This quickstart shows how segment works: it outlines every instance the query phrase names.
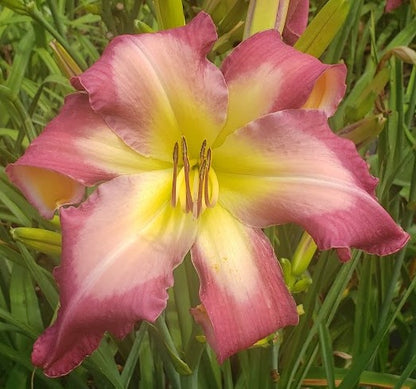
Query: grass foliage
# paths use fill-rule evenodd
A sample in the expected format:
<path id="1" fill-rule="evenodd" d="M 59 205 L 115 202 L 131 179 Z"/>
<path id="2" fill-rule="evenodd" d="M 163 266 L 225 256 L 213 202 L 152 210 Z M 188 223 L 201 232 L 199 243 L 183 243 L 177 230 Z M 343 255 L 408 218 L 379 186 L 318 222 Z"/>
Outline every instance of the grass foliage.
<path id="1" fill-rule="evenodd" d="M 143 32 L 158 28 L 158 6 L 163 7 L 163 2 L 131 0 L 38 0 L 24 3 L 19 0 L 2 0 L 0 4 L 0 358 L 0 388 L 12 389 L 32 387 L 39 388 L 261 388 L 340 387 L 416 388 L 416 299 L 415 290 L 416 257 L 414 212 L 416 208 L 416 136 L 415 131 L 416 67 L 397 47 L 415 47 L 416 19 L 412 3 L 406 2 L 392 13 L 385 14 L 383 1 L 366 0 L 340 1 L 343 14 L 339 18 L 336 35 L 320 50 L 312 45 L 326 33 L 316 29 L 317 36 L 310 42 L 300 42 L 304 51 L 310 50 L 327 63 L 345 62 L 349 69 L 347 94 L 331 124 L 334 131 L 351 137 L 350 129 L 361 128 L 364 136 L 353 133 L 360 152 L 367 160 L 373 173 L 379 178 L 378 196 L 384 207 L 413 237 L 407 248 L 394 256 L 380 258 L 355 251 L 350 263 L 340 264 L 333 251 L 315 254 L 307 270 L 295 280 L 295 298 L 304 311 L 297 327 L 278 332 L 254 347 L 238 354 L 219 367 L 212 352 L 206 345 L 201 331 L 191 319 L 189 308 L 198 304 L 198 280 L 188 258 L 175 272 L 175 287 L 171 290 L 168 308 L 156 323 L 138 323 L 136 329 L 122 341 L 106 336 L 99 349 L 78 368 L 65 378 L 49 379 L 31 365 L 30 354 L 34 340 L 54 318 L 58 302 L 58 292 L 51 271 L 59 262 L 59 220 L 43 220 L 17 189 L 11 185 L 4 173 L 4 167 L 18 158 L 30 142 L 59 111 L 65 97 L 72 89 L 49 43 L 54 40 L 65 48 L 80 69 L 85 69 L 96 60 L 110 39 L 118 34 Z M 242 37 L 247 1 L 184 0 L 185 14 L 187 21 L 201 9 L 208 10 L 217 22 L 220 38 L 209 58 L 219 64 L 224 56 Z M 267 231 L 275 247 L 278 257 L 291 259 L 303 233 L 295 225 L 272 228 Z M 311 1 L 311 20 L 324 8 L 325 0 Z M 29 240 L 20 227 L 38 228 L 39 240 Z"/>

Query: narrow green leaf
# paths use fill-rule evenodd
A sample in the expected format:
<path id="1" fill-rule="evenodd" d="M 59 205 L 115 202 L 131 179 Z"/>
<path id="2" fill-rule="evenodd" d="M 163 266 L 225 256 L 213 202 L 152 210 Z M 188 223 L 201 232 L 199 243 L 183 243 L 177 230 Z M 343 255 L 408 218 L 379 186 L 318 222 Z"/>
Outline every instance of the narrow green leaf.
<path id="1" fill-rule="evenodd" d="M 34 329 L 29 326 L 25 323 L 17 319 L 10 313 L 4 309 L 0 307 L 0 318 L 11 325 L 12 326 L 22 333 L 28 336 L 33 339 L 36 339 L 39 333 Z"/>
<path id="2" fill-rule="evenodd" d="M 321 350 L 321 354 L 324 367 L 327 379 L 327 387 L 330 389 L 335 389 L 335 379 L 334 366 L 333 353 L 330 335 L 328 329 L 324 323 L 319 323 L 318 330 Z"/>
<path id="3" fill-rule="evenodd" d="M 389 374 L 369 371 L 363 371 L 359 379 L 359 383 L 363 386 L 370 386 L 373 388 L 382 388 L 386 389 L 395 387 L 396 384 L 401 381 L 401 377 Z M 326 387 L 327 383 L 326 371 L 322 368 L 312 368 L 303 383 L 306 386 L 313 387 L 317 386 L 322 387 Z M 335 368 L 335 379 L 338 384 L 345 376 L 348 372 L 348 369 Z M 400 387 L 402 389 L 414 389 L 416 386 L 416 379 L 406 379 Z M 348 387 L 352 388 L 353 386 Z"/>
<path id="4" fill-rule="evenodd" d="M 4 388 L 5 389 L 16 389 L 25 388 L 27 387 L 28 375 L 26 369 L 18 365 L 16 365 L 9 373 L 7 378 L 7 382 Z"/>
<path id="5" fill-rule="evenodd" d="M 37 297 L 35 291 L 32 279 L 28 271 L 24 268 L 14 263 L 10 281 L 10 300 L 11 314 L 18 320 L 26 324 L 33 329 L 36 333 L 40 333 L 43 329 L 43 325 Z M 27 344 L 27 338 L 22 343 Z"/>
<path id="6" fill-rule="evenodd" d="M 385 47 L 384 53 L 389 51 L 398 46 L 408 46 L 412 41 L 416 35 L 416 18 L 415 18 L 407 24 L 396 36 L 395 38 L 391 40 L 389 44 Z"/>
<path id="7" fill-rule="evenodd" d="M 360 379 L 360 375 L 362 374 L 371 358 L 373 357 L 379 346 L 382 340 L 392 325 L 396 317 L 412 292 L 413 292 L 416 285 L 416 276 L 412 281 L 393 313 L 385 320 L 381 320 L 382 325 L 378 329 L 366 350 L 354 360 L 352 365 L 338 389 L 348 389 L 354 386 Z"/>
<path id="8" fill-rule="evenodd" d="M 400 377 L 396 383 L 394 387 L 394 389 L 400 389 L 404 388 L 408 379 L 413 372 L 416 368 L 416 354 L 414 354 Z M 416 386 L 416 380 L 413 381 L 415 381 L 414 386 L 415 388 Z"/>
<path id="9" fill-rule="evenodd" d="M 18 127 L 22 126 L 26 134 L 30 141 L 34 140 L 36 138 L 37 134 L 35 130 L 31 119 L 26 109 L 18 98 L 13 93 L 12 89 L 4 85 L 0 85 L 0 99 L 5 105 L 9 107 L 16 112 L 19 118 L 20 122 L 17 126 Z"/>
<path id="10" fill-rule="evenodd" d="M 164 356 L 168 356 L 170 360 L 176 371 L 180 374 L 187 375 L 192 374 L 192 370 L 190 368 L 180 357 L 172 341 L 167 327 L 163 317 L 158 317 L 160 318 L 156 321 L 156 325 L 149 324 L 149 329 L 154 339 L 155 339 L 161 354 Z"/>
<path id="11" fill-rule="evenodd" d="M 94 369 L 98 371 L 109 380 L 115 389 L 122 389 L 126 387 L 123 384 L 122 380 L 114 360 L 113 354 L 106 338 L 101 341 L 99 348 L 86 360 L 85 364 L 88 366 L 93 366 Z"/>
<path id="12" fill-rule="evenodd" d="M 17 48 L 13 61 L 10 74 L 6 82 L 6 86 L 10 88 L 12 95 L 17 95 L 21 87 L 22 81 L 25 75 L 29 62 L 32 53 L 34 42 L 34 35 L 33 30 L 29 30 L 21 39 Z"/>
<path id="13" fill-rule="evenodd" d="M 246 19 L 244 35 L 245 39 L 253 35 L 258 32 L 265 30 L 275 28 L 276 18 L 278 13 L 280 0 L 255 0 L 251 0 L 249 6 Z M 281 0 L 286 2 L 288 0 Z"/>
<path id="14" fill-rule="evenodd" d="M 316 57 L 320 57 L 342 26 L 348 14 L 350 3 L 348 0 L 329 0 L 321 10 L 313 19 L 294 46 L 301 51 L 307 53 Z"/>
<path id="15" fill-rule="evenodd" d="M 182 1 L 180 0 L 153 0 L 156 12 L 159 28 L 159 30 L 167 29 L 176 27 L 185 26 L 185 17 L 184 17 Z"/>
<path id="16" fill-rule="evenodd" d="M 58 303 L 58 295 L 56 287 L 50 278 L 46 277 L 42 271 L 40 266 L 36 264 L 35 260 L 24 245 L 18 242 L 17 243 L 19 248 L 22 255 L 23 261 L 25 265 L 31 274 L 34 279 L 37 283 L 45 296 L 52 309 L 55 309 Z"/>
<path id="17" fill-rule="evenodd" d="M 136 368 L 140 354 L 140 349 L 147 330 L 147 323 L 143 321 L 140 326 L 139 330 L 136 333 L 134 342 L 122 371 L 121 376 L 121 380 L 124 388 L 128 387 Z"/>

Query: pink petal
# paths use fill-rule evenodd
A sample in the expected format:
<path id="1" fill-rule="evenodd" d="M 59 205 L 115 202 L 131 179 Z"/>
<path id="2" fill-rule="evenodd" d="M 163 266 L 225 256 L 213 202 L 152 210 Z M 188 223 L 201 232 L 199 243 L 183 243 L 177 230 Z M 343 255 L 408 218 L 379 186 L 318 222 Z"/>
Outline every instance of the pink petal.
<path id="1" fill-rule="evenodd" d="M 348 247 L 355 247 L 380 256 L 390 254 L 402 248 L 410 237 L 398 226 L 376 200 L 374 190 L 377 180 L 369 174 L 367 166 L 358 154 L 352 142 L 335 136 L 328 127 L 325 114 L 318 111 L 290 110 L 271 114 L 251 123 L 228 137 L 224 144 L 213 153 L 213 165 L 218 177 L 220 188 L 219 202 L 233 214 L 249 225 L 263 227 L 268 225 L 294 222 L 304 227 L 312 236 L 321 250 L 333 247 L 343 249 L 339 252 L 345 261 L 349 256 Z"/>
<path id="2" fill-rule="evenodd" d="M 315 98 L 316 106 L 307 107 L 323 110 L 328 116 L 333 114 L 345 91 L 345 83 L 346 69 L 344 65 L 327 65 L 322 63 L 314 57 L 304 54 L 283 43 L 277 31 L 271 30 L 256 34 L 239 45 L 224 61 L 222 68 L 229 90 L 229 108 L 226 126 L 221 135 L 221 140 L 234 130 L 263 115 L 280 110 L 303 107 L 312 93 L 320 95 L 321 99 Z M 322 79 L 329 79 L 331 83 L 320 81 Z"/>
<path id="3" fill-rule="evenodd" d="M 92 107 L 103 117 L 113 130 L 123 138 L 126 143 L 143 154 L 171 162 L 173 147 L 176 141 L 180 140 L 181 134 L 185 135 L 191 153 L 198 155 L 203 139 L 207 140 L 208 146 L 212 143 L 221 129 L 225 120 L 227 103 L 227 89 L 222 75 L 218 68 L 205 58 L 217 37 L 214 24 L 208 14 L 200 13 L 191 23 L 184 27 L 149 34 L 117 36 L 109 45 L 100 59 L 75 82 L 79 87 L 83 87 L 89 94 Z"/>
<path id="4" fill-rule="evenodd" d="M 56 269 L 55 275 L 60 288 L 61 304 L 57 320 L 35 343 L 32 358 L 34 364 L 43 368 L 46 375 L 53 377 L 66 374 L 74 368 L 97 347 L 104 332 L 109 331 L 118 337 L 122 337 L 131 330 L 135 322 L 141 319 L 154 321 L 165 307 L 168 296 L 166 290 L 173 282 L 172 271 L 181 261 L 190 248 L 195 238 L 195 222 L 190 214 L 185 215 L 179 207 L 172 208 L 170 204 L 171 170 L 118 177 L 101 185 L 79 209 L 73 207 L 61 210 L 63 237 L 63 254 L 62 265 Z"/>
<path id="5" fill-rule="evenodd" d="M 390 12 L 397 8 L 402 4 L 402 0 L 386 0 L 385 11 L 386 13 Z"/>
<path id="6" fill-rule="evenodd" d="M 123 143 L 123 141 L 112 132 L 101 118 L 90 109 L 88 102 L 88 97 L 83 92 L 66 97 L 65 103 L 60 113 L 32 143 L 28 148 L 23 156 L 13 164 L 8 165 L 6 171 L 13 183 L 18 186 L 33 205 L 46 217 L 51 217 L 55 209 L 61 205 L 80 202 L 84 193 L 84 185 L 93 185 L 99 182 L 107 180 L 121 174 L 137 173 L 145 169 L 167 168 L 167 163 L 143 157 Z"/>
<path id="7" fill-rule="evenodd" d="M 309 0 L 287 0 L 289 3 L 287 13 L 283 30 L 282 35 L 284 41 L 290 45 L 293 46 L 297 40 L 304 31 L 307 25 L 308 20 L 309 4 Z M 276 22 L 277 28 L 281 22 L 278 15 Z M 279 8 L 286 2 L 282 0 L 279 4 Z"/>
<path id="8" fill-rule="evenodd" d="M 261 230 L 247 227 L 236 220 L 218 204 L 215 208 L 207 210 L 202 216 L 195 244 L 191 251 L 193 261 L 196 267 L 201 281 L 200 296 L 204 309 L 193 310 L 194 317 L 204 328 L 208 341 L 215 351 L 220 362 L 238 351 L 250 346 L 258 340 L 285 326 L 298 324 L 296 305 L 285 285 L 279 265 L 269 242 Z"/>

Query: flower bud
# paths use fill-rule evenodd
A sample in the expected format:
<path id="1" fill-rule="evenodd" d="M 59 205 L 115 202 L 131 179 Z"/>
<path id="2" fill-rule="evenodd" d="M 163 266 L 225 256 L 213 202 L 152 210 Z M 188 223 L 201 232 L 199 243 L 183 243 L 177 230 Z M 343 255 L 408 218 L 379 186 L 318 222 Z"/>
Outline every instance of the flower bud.
<path id="1" fill-rule="evenodd" d="M 39 228 L 20 227 L 14 228 L 10 230 L 13 239 L 22 243 L 27 247 L 33 249 L 37 250 L 43 253 L 53 256 L 59 256 L 61 253 L 61 234 L 56 232 L 43 229 Z"/>
<path id="2" fill-rule="evenodd" d="M 317 246 L 310 235 L 306 232 L 304 232 L 298 245 L 295 251 L 292 261 L 292 273 L 294 276 L 298 276 L 302 274 L 308 267 L 315 253 Z"/>

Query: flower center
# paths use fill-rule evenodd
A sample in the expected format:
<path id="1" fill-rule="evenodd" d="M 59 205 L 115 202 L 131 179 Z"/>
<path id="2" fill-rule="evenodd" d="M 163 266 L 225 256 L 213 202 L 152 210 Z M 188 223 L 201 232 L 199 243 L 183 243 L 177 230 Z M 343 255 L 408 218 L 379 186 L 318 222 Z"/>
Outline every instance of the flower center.
<path id="1" fill-rule="evenodd" d="M 211 147 L 207 149 L 207 143 L 205 139 L 202 143 L 198 159 L 191 159 L 188 154 L 188 149 L 185 137 L 182 136 L 180 152 L 178 142 L 175 143 L 173 154 L 173 173 L 171 203 L 174 208 L 179 203 L 183 211 L 186 213 L 192 212 L 194 217 L 198 218 L 206 208 L 210 208 L 214 207 L 218 199 L 218 195 L 219 189 L 217 177 L 211 165 L 212 157 Z"/>

